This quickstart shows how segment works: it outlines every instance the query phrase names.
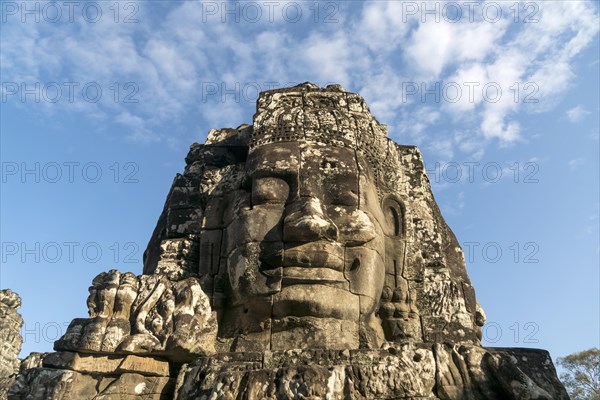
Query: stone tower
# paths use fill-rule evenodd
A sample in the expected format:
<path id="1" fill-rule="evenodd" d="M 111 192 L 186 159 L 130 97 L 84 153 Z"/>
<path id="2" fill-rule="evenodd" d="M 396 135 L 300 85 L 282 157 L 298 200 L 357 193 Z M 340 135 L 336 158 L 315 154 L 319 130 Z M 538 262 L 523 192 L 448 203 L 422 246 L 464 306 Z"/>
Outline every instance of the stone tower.
<path id="1" fill-rule="evenodd" d="M 363 98 L 334 84 L 323 88 L 307 83 L 293 87 L 262 92 L 252 124 L 233 129 L 211 130 L 204 145 L 192 144 L 184 172 L 176 177 L 144 256 L 144 273 L 140 276 L 111 270 L 94 278 L 88 300 L 89 318 L 74 319 L 65 335 L 54 344 L 56 352 L 42 356 L 36 366 L 23 369 L 9 395 L 15 399 L 109 398 L 188 399 L 220 398 L 227 399 L 568 399 L 547 352 L 539 350 L 482 348 L 480 340 L 485 317 L 466 272 L 463 252 L 435 203 L 419 149 L 397 144 L 388 138 L 387 129 L 372 116 Z"/>

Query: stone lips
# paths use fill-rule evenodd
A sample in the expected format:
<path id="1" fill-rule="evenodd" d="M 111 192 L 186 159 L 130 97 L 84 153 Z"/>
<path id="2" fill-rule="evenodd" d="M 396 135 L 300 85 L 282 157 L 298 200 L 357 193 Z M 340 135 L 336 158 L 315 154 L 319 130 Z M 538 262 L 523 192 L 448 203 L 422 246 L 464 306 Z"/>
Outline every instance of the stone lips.
<path id="1" fill-rule="evenodd" d="M 485 349 L 479 344 L 485 317 L 468 277 L 461 247 L 435 204 L 420 152 L 415 146 L 400 146 L 387 137 L 387 129 L 371 115 L 362 97 L 334 84 L 322 89 L 309 83 L 260 93 L 253 125 L 210 131 L 205 144 L 191 145 L 184 172 L 175 178 L 144 257 L 144 275 L 109 271 L 94 278 L 88 299 L 89 317 L 74 320 L 51 354 L 33 354 L 25 360 L 8 397 L 12 399 L 193 399 L 216 398 L 278 399 L 312 398 L 353 399 L 568 399 L 546 351 L 525 349 Z"/>
<path id="2" fill-rule="evenodd" d="M 282 288 L 294 285 L 308 284 L 306 285 L 320 284 L 334 288 L 349 290 L 349 284 L 344 274 L 344 260 L 343 249 L 330 242 L 317 241 L 317 242 L 300 243 L 286 248 L 282 260 Z"/>

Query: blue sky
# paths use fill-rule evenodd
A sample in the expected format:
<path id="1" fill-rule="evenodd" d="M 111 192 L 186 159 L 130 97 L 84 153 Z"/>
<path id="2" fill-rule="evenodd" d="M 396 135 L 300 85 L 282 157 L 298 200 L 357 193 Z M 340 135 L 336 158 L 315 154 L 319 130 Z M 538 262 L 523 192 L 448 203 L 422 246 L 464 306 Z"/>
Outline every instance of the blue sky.
<path id="1" fill-rule="evenodd" d="M 420 2 L 211 2 L 147 1 L 53 3 L 1 1 L 1 145 L 2 167 L 1 220 L 2 265 L 0 287 L 16 290 L 23 298 L 22 314 L 25 320 L 23 353 L 48 350 L 72 318 L 86 316 L 87 289 L 96 273 L 112 268 L 141 274 L 141 259 L 175 173 L 182 171 L 189 144 L 204 141 L 209 129 L 251 123 L 257 91 L 307 81 L 323 85 L 334 81 L 364 96 L 378 120 L 389 125 L 390 136 L 399 143 L 419 145 L 424 155 L 434 192 L 443 213 L 465 250 L 469 273 L 488 318 L 483 337 L 485 345 L 546 348 L 556 357 L 600 345 L 599 272 L 599 3 L 587 1 Z"/>

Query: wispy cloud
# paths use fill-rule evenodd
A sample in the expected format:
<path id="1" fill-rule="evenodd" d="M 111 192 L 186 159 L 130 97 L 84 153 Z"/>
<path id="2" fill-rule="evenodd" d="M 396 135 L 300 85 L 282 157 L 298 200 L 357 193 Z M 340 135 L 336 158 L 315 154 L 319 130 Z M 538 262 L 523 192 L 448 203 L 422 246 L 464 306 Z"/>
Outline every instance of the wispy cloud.
<path id="1" fill-rule="evenodd" d="M 444 214 L 455 216 L 459 216 L 464 208 L 466 204 L 466 199 L 464 191 L 460 191 L 455 197 L 453 202 L 446 202 L 443 210 Z"/>
<path id="2" fill-rule="evenodd" d="M 597 234 L 600 225 L 599 222 L 599 218 L 598 207 L 596 207 L 596 210 L 587 217 L 587 225 L 584 229 L 584 232 L 589 235 Z"/>
<path id="3" fill-rule="evenodd" d="M 568 165 L 569 170 L 574 171 L 578 169 L 586 163 L 586 159 L 582 157 L 577 157 L 579 158 L 572 159 L 567 162 L 567 167 Z"/>
<path id="4" fill-rule="evenodd" d="M 82 20 L 60 25 L 10 20 L 3 26 L 3 77 L 6 82 L 100 82 L 109 94 L 111 83 L 137 83 L 139 103 L 110 102 L 107 96 L 97 103 L 62 104 L 66 110 L 77 112 L 85 109 L 131 130 L 131 137 L 141 141 L 168 140 L 161 132 L 174 133 L 172 127 L 193 116 L 214 125 L 247 120 L 240 114 L 252 112 L 254 99 L 247 95 L 265 89 L 268 82 L 278 85 L 309 80 L 320 83 L 339 82 L 351 90 L 362 92 L 376 117 L 389 125 L 391 134 L 403 136 L 419 145 L 423 135 L 441 123 L 454 123 L 453 128 L 436 131 L 437 139 L 433 150 L 447 157 L 457 151 L 481 154 L 490 142 L 508 145 L 523 139 L 520 117 L 529 112 L 544 112 L 556 106 L 574 79 L 573 60 L 598 34 L 598 10 L 592 1 L 535 2 L 539 7 L 536 23 L 513 22 L 514 15 L 506 9 L 501 19 L 492 23 L 478 15 L 455 22 L 420 18 L 419 14 L 408 14 L 402 2 L 339 3 L 330 23 L 325 23 L 326 11 L 322 9 L 316 24 L 314 10 L 304 9 L 304 20 L 292 23 L 278 14 L 275 21 L 268 21 L 269 10 L 262 10 L 263 19 L 252 23 L 243 20 L 223 22 L 220 14 L 208 15 L 203 2 L 159 3 L 139 2 L 138 24 L 115 23 L 108 17 L 93 25 Z M 568 111 L 568 118 L 573 121 L 583 118 L 587 112 L 581 105 Z M 463 91 L 458 99 L 448 99 L 448 84 L 457 84 Z M 423 91 L 435 89 L 436 81 L 440 86 L 439 99 L 423 98 Z M 415 85 L 418 91 L 407 97 L 407 84 Z"/>
<path id="5" fill-rule="evenodd" d="M 580 121 L 586 116 L 591 113 L 589 111 L 585 109 L 582 105 L 578 105 L 566 111 L 567 116 L 570 121 L 575 123 Z"/>

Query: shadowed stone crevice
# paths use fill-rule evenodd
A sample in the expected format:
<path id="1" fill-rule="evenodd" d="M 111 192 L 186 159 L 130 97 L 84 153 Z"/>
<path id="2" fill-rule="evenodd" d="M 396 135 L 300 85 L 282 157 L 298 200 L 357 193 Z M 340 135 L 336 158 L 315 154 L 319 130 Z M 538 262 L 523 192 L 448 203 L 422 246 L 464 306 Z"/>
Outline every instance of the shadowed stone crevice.
<path id="1" fill-rule="evenodd" d="M 134 400 L 240 399 L 255 400 L 296 399 L 415 399 L 474 400 L 569 399 L 546 351 L 529 349 L 487 349 L 481 346 L 481 328 L 486 320 L 466 271 L 464 254 L 435 202 L 419 148 L 392 142 L 387 129 L 370 112 L 363 98 L 335 84 L 322 89 L 309 82 L 297 86 L 260 92 L 252 125 L 210 131 L 204 144 L 192 143 L 183 173 L 176 175 L 144 255 L 144 273 L 138 276 L 113 270 L 97 275 L 89 289 L 88 318 L 75 318 L 49 354 L 29 356 L 17 372 L 20 337 L 2 335 L 7 351 L 0 359 L 10 381 L 1 381 L 13 400 L 104 399 Z M 0 307 L 11 309 L 0 316 L 14 315 L 14 304 L 0 296 Z"/>

